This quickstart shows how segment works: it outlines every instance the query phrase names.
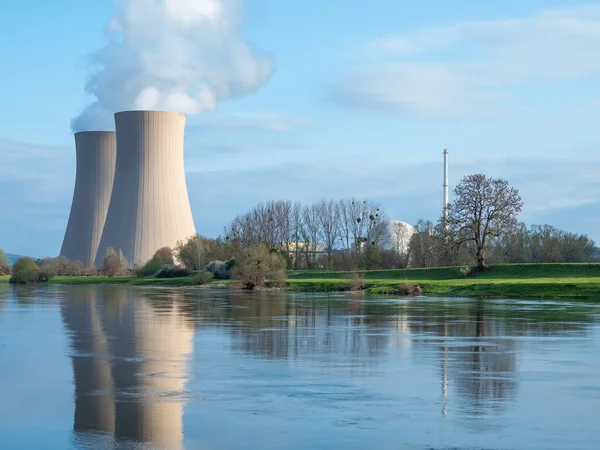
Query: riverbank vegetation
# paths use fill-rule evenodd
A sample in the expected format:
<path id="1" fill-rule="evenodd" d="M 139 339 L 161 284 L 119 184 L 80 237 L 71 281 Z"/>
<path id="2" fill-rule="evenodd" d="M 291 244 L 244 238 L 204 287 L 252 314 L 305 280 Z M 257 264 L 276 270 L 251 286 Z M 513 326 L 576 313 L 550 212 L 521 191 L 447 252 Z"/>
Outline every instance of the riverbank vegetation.
<path id="1" fill-rule="evenodd" d="M 377 294 L 408 295 L 424 295 L 450 297 L 561 299 L 600 300 L 600 263 L 578 264 L 553 263 L 555 264 L 514 264 L 493 266 L 485 272 L 465 276 L 460 267 L 366 271 L 356 272 L 339 272 L 292 270 L 287 272 L 288 277 L 284 289 L 289 291 L 304 292 L 337 292 L 360 291 Z M 136 286 L 176 286 L 191 287 L 198 284 L 195 279 L 200 272 L 193 271 L 185 277 L 163 279 L 154 277 L 145 277 L 139 278 L 134 276 L 120 277 L 88 276 L 80 277 L 58 276 L 51 279 L 49 284 L 122 284 Z M 210 288 L 242 288 L 241 284 L 236 280 L 209 279 L 200 284 Z M 267 286 L 281 288 L 281 283 L 275 279 L 274 282 L 267 282 Z M 421 292 L 415 291 L 413 286 L 418 286 Z M 5 276 L 0 281 L 8 281 Z"/>
<path id="2" fill-rule="evenodd" d="M 459 297 L 463 296 L 478 297 L 530 298 L 534 299 L 549 298 L 559 299 L 564 298 L 600 300 L 600 264 L 595 263 L 587 264 L 516 264 L 492 266 L 486 271 L 467 275 L 458 267 L 370 271 L 363 272 L 363 284 L 366 291 L 373 293 L 401 293 L 410 285 L 419 285 L 424 295 Z M 308 292 L 328 292 L 346 289 L 348 272 L 305 271 L 290 272 L 287 284 L 288 290 Z"/>
<path id="3" fill-rule="evenodd" d="M 291 290 L 305 291 L 366 290 L 377 292 L 448 295 L 515 296 L 572 296 L 593 297 L 598 275 L 585 276 L 580 273 L 582 266 L 559 264 L 561 272 L 552 277 L 543 276 L 552 266 L 526 263 L 580 263 L 598 260 L 598 249 L 588 236 L 562 231 L 548 225 L 528 227 L 516 219 L 523 205 L 517 189 L 509 186 L 506 181 L 477 174 L 464 177 L 454 191 L 455 200 L 446 207 L 436 224 L 421 220 L 413 227 L 398 221 L 390 221 L 380 205 L 364 199 L 322 200 L 310 206 L 286 201 L 274 201 L 260 204 L 245 214 L 236 217 L 217 240 L 193 235 L 173 248 L 163 247 L 145 264 L 131 267 L 120 249 L 108 249 L 100 268 L 59 257 L 25 262 L 36 266 L 22 282 L 48 281 L 75 283 L 112 283 L 172 285 L 231 285 L 248 289 L 286 286 Z M 0 276 L 6 272 L 0 257 Z M 442 280 L 435 274 L 446 273 Z M 573 267 L 580 271 L 575 276 Z"/>
<path id="4" fill-rule="evenodd" d="M 0 248 L 0 277 L 5 276 L 10 274 L 10 262 L 4 251 Z"/>

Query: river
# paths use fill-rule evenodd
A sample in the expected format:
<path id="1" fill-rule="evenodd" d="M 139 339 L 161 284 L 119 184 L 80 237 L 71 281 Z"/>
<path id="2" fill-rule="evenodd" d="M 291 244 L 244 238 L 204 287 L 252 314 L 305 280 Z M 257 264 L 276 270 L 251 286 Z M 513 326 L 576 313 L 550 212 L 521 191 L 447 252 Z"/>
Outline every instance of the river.
<path id="1" fill-rule="evenodd" d="M 313 295 L 276 292 L 247 293 L 218 290 L 139 288 L 115 286 L 53 286 L 19 287 L 0 285 L 0 449 L 157 449 L 482 449 L 598 449 L 600 440 L 600 304 L 576 302 L 373 297 L 347 294 Z"/>

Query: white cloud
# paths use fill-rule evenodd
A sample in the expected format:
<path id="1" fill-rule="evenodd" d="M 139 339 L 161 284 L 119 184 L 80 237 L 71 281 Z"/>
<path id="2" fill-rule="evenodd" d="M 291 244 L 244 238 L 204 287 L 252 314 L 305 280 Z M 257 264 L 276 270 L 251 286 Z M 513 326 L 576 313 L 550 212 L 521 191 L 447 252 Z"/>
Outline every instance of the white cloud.
<path id="1" fill-rule="evenodd" d="M 271 113 L 262 113 L 240 113 L 207 115 L 199 117 L 187 127 L 187 131 L 194 131 L 199 130 L 203 131 L 218 130 L 255 131 L 284 132 L 292 131 L 309 126 L 311 122 L 308 118 L 293 116 L 287 116 Z"/>
<path id="2" fill-rule="evenodd" d="M 546 10 L 527 18 L 462 23 L 455 25 L 382 38 L 366 45 L 365 64 L 344 77 L 337 86 L 337 99 L 363 106 L 390 109 L 413 115 L 454 118 L 479 115 L 493 108 L 504 109 L 508 107 L 508 100 L 518 102 L 517 98 L 510 95 L 510 89 L 535 84 L 550 84 L 575 80 L 600 75 L 600 4 L 562 9 Z"/>

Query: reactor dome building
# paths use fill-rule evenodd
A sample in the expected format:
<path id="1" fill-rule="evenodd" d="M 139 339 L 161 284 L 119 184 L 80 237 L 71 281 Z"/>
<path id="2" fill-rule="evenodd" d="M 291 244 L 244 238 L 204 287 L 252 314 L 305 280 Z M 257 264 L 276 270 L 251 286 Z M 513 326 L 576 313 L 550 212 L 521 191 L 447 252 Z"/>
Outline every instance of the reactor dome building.
<path id="1" fill-rule="evenodd" d="M 85 264 L 95 261 L 99 243 L 102 235 L 112 191 L 116 159 L 116 133 L 108 131 L 75 132 L 76 158 L 76 178 L 71 210 L 60 254 L 74 261 L 78 260 Z"/>
<path id="2" fill-rule="evenodd" d="M 398 255 L 408 255 L 411 240 L 413 236 L 417 231 L 414 227 L 407 223 L 397 220 L 390 220 L 387 225 L 387 234 L 389 239 L 384 246 L 386 249 L 395 251 Z"/>
<path id="3" fill-rule="evenodd" d="M 96 256 L 96 265 L 101 267 L 107 248 L 121 249 L 130 264 L 142 264 L 148 261 L 160 247 L 172 247 L 196 233 L 188 197 L 184 168 L 184 140 L 185 116 L 179 113 L 160 111 L 123 111 L 115 114 L 116 136 L 116 160 L 114 180 L 104 228 Z"/>

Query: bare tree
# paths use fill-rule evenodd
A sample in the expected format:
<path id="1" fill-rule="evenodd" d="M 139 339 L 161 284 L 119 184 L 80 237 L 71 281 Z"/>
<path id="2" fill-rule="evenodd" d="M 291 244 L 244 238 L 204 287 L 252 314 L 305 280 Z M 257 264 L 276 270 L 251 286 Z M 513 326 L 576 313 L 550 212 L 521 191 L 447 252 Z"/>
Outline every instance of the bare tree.
<path id="1" fill-rule="evenodd" d="M 500 179 L 489 178 L 482 174 L 466 175 L 454 190 L 455 200 L 448 206 L 448 218 L 446 227 L 442 216 L 437 228 L 447 244 L 452 248 L 457 249 L 466 244 L 472 244 L 471 251 L 476 260 L 477 270 L 484 270 L 486 266 L 486 254 L 493 239 L 502 235 L 507 232 L 516 225 L 518 215 L 522 208 L 523 203 L 517 189 L 509 186 L 507 181 Z"/>
<path id="2" fill-rule="evenodd" d="M 302 238 L 302 249 L 305 256 L 306 266 L 308 269 L 312 269 L 313 262 L 315 261 L 318 241 L 321 234 L 318 205 L 313 205 L 305 206 L 302 210 L 302 217 L 304 225 Z"/>
<path id="3" fill-rule="evenodd" d="M 391 247 L 398 257 L 402 266 L 407 267 L 409 260 L 409 253 L 410 241 L 415 231 L 410 226 L 404 223 L 396 221 L 391 222 L 389 231 L 390 235 Z"/>
<path id="4" fill-rule="evenodd" d="M 421 268 L 434 267 L 437 263 L 438 250 L 437 245 L 438 241 L 434 233 L 434 225 L 431 221 L 427 221 L 420 219 L 415 227 L 417 231 L 412 237 L 410 243 L 410 257 L 412 266 Z"/>
<path id="5" fill-rule="evenodd" d="M 119 249 L 119 254 L 112 248 L 108 248 L 106 251 L 101 269 L 102 274 L 109 277 L 123 276 L 126 271 L 128 266 L 128 262 L 126 258 L 125 258 L 121 249 Z"/>
<path id="6" fill-rule="evenodd" d="M 330 269 L 332 265 L 332 257 L 334 249 L 339 241 L 339 220 L 338 216 L 339 212 L 336 202 L 332 200 L 321 200 L 317 205 L 318 213 L 318 217 L 320 228 L 320 239 L 323 243 L 325 252 L 327 259 L 327 267 Z"/>
<path id="7" fill-rule="evenodd" d="M 340 200 L 337 205 L 337 211 L 338 227 L 342 248 L 350 258 L 351 254 L 352 244 L 355 242 L 353 236 L 353 223 L 356 219 L 352 210 L 352 200 Z M 346 269 L 350 269 L 352 267 L 345 267 Z"/>

